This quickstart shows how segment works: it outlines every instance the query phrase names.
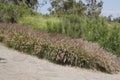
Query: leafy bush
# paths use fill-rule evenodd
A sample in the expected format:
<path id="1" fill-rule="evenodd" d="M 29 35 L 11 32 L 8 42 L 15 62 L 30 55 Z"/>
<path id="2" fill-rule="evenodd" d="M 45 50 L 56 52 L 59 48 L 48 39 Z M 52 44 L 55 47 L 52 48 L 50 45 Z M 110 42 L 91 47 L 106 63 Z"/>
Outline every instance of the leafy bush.
<path id="1" fill-rule="evenodd" d="M 9 5 L 4 3 L 0 3 L 0 22 L 13 22 L 11 23 L 16 22 L 20 19 L 20 18 L 26 15 L 29 15 L 33 13 L 32 10 L 27 8 L 28 7 L 24 5 L 24 4 L 20 6 L 16 5 Z"/>
<path id="2" fill-rule="evenodd" d="M 31 28 L 19 26 L 20 25 L 10 24 L 0 24 L 0 29 L 3 33 L 5 38 L 4 44 L 5 43 L 10 47 L 11 47 L 20 51 L 26 52 L 26 53 L 34 55 L 40 57 L 38 58 L 43 58 L 51 61 L 55 63 L 66 65 L 76 66 L 84 68 L 92 69 L 96 69 L 104 72 L 111 73 L 118 72 L 120 68 L 119 65 L 119 61 L 116 61 L 117 57 L 114 55 L 112 55 L 109 53 L 100 48 L 97 44 L 87 42 L 80 39 L 71 39 L 71 38 L 59 35 L 54 35 L 50 34 L 40 31 L 36 30 L 32 30 Z"/>

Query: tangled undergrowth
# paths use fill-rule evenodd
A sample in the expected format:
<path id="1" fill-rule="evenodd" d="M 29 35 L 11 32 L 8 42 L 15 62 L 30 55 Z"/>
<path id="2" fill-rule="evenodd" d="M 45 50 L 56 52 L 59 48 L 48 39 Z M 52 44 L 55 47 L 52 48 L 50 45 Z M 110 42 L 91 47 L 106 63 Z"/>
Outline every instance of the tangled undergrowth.
<path id="1" fill-rule="evenodd" d="M 15 49 L 29 54 L 34 55 L 40 58 L 50 60 L 50 61 L 58 64 L 74 66 L 90 69 L 97 70 L 108 73 L 115 73 L 120 71 L 119 61 L 118 61 L 116 56 L 111 54 L 112 53 L 107 52 L 101 48 L 100 48 L 98 44 L 94 43 L 87 42 L 80 39 L 71 39 L 70 37 L 62 36 L 64 35 L 59 35 L 49 34 L 45 32 L 37 30 L 33 30 L 29 27 L 25 27 L 15 24 L 9 24 L 1 23 L 0 26 L 0 41 L 4 43 L 8 46 Z"/>

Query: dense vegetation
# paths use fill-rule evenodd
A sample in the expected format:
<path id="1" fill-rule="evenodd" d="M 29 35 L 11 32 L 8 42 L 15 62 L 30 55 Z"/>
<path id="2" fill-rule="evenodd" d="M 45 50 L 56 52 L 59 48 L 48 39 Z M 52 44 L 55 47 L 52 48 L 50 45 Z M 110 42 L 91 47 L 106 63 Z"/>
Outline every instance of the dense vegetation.
<path id="1" fill-rule="evenodd" d="M 0 0 L 0 3 L 3 3 L 9 5 L 17 5 L 22 6 L 23 4 L 30 8 L 35 9 L 38 5 L 38 0 Z"/>
<path id="2" fill-rule="evenodd" d="M 70 37 L 66 37 L 61 35 L 57 35 L 49 34 L 41 31 L 35 30 L 30 29 L 32 28 L 27 27 L 23 27 L 18 25 L 12 24 L 0 24 L 0 40 L 8 46 L 20 51 L 33 55 L 37 56 L 37 57 L 49 60 L 55 63 L 66 65 L 68 65 L 80 67 L 90 69 L 99 70 L 108 73 L 114 73 L 119 71 L 120 70 L 119 63 L 117 60 L 117 57 L 105 51 L 96 44 L 90 43 L 86 41 L 84 41 L 80 39 L 71 39 Z"/>
<path id="3" fill-rule="evenodd" d="M 35 12 L 35 7 L 37 6 L 37 0 L 35 0 L 36 3 L 34 4 L 31 2 L 27 2 L 33 0 L 24 0 L 22 3 L 21 0 L 13 0 L 13 4 L 9 4 L 10 0 L 6 0 L 9 2 L 0 3 L 0 23 L 0 36 L 0 41 L 4 43 L 8 46 L 20 51 L 22 51 L 29 54 L 37 56 L 40 58 L 48 59 L 49 60 L 56 63 L 67 65 L 82 67 L 90 69 L 95 69 L 109 73 L 113 73 L 119 71 L 119 63 L 118 58 L 120 55 L 120 23 L 109 20 L 106 17 L 100 16 L 101 11 L 103 3 L 102 1 L 98 2 L 95 0 L 87 0 L 86 4 L 84 3 L 80 0 L 77 2 L 74 0 L 50 0 L 51 6 L 49 9 L 50 13 L 49 15 L 43 15 Z M 6 24 L 8 23 L 16 23 L 20 25 L 12 24 Z M 18 26 L 21 25 L 29 26 L 31 27 Z M 108 52 L 104 51 L 106 50 L 110 52 Z"/>
<path id="4" fill-rule="evenodd" d="M 30 9 L 28 9 L 26 5 L 22 4 L 20 5 L 22 6 L 14 5 L 9 5 L 5 3 L 0 3 L 0 22 L 12 22 L 13 23 L 18 22 L 18 21 L 21 17 L 33 14 L 35 13 Z"/>
<path id="5" fill-rule="evenodd" d="M 68 0 L 64 1 L 65 0 L 61 0 L 55 1 L 57 0 L 51 0 L 51 8 L 49 8 L 50 12 L 50 14 L 48 17 L 44 17 L 40 15 L 30 16 L 25 17 L 21 19 L 20 19 L 18 23 L 26 25 L 29 25 L 35 29 L 40 29 L 45 30 L 48 32 L 52 33 L 56 33 L 63 34 L 69 36 L 73 38 L 81 38 L 88 41 L 95 42 L 99 43 L 99 45 L 108 51 L 113 53 L 116 55 L 120 56 L 120 30 L 119 23 L 111 22 L 108 19 L 108 18 L 100 16 L 101 11 L 103 3 L 102 1 L 98 2 L 95 0 L 87 0 L 86 4 L 85 5 L 82 1 L 76 2 L 72 0 Z M 70 7 L 69 7 L 70 5 L 74 5 Z M 61 5 L 59 4 L 60 2 L 61 4 Z"/>
<path id="6" fill-rule="evenodd" d="M 113 53 L 119 56 L 120 56 L 120 28 L 119 23 L 108 22 L 106 18 L 102 17 L 98 18 L 93 18 L 93 19 L 82 16 L 74 15 L 67 15 L 63 17 L 59 18 L 51 17 L 43 17 L 39 15 L 35 16 L 30 16 L 22 18 L 19 22 L 19 24 L 28 25 L 29 25 L 33 28 L 35 29 L 39 29 L 46 30 L 46 31 L 51 33 L 55 33 L 58 34 L 56 33 L 63 34 L 69 36 L 73 38 L 82 38 L 83 40 L 92 41 L 90 42 L 95 42 L 99 43 L 99 45 L 108 51 Z"/>

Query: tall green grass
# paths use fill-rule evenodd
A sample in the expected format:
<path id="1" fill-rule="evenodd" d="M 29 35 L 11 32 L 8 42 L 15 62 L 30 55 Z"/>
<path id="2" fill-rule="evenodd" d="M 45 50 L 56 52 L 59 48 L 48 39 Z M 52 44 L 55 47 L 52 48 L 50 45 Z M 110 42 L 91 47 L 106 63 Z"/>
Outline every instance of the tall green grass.
<path id="1" fill-rule="evenodd" d="M 59 23 L 60 21 L 58 18 L 54 17 L 43 17 L 42 15 L 38 14 L 34 15 L 32 15 L 31 17 L 31 15 L 23 17 L 18 21 L 18 24 L 27 25 L 28 25 L 34 29 L 39 29 L 42 30 L 40 29 L 44 30 L 48 30 L 47 22 L 48 22 L 52 25 L 55 23 Z"/>

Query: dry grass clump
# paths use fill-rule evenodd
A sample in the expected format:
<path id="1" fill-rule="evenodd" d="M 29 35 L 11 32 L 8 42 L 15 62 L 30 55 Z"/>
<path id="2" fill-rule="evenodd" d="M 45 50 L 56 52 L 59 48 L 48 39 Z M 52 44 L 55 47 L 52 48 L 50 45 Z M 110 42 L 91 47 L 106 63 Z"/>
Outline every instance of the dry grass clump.
<path id="1" fill-rule="evenodd" d="M 46 59 L 51 61 L 55 63 L 66 65 L 76 66 L 84 68 L 100 70 L 101 71 L 109 73 L 114 73 L 120 71 L 120 68 L 118 64 L 119 64 L 116 56 L 109 53 L 105 51 L 96 44 L 81 40 L 82 39 L 71 39 L 71 38 L 59 35 L 48 34 L 48 33 L 36 30 L 32 30 L 31 28 L 27 27 L 20 26 L 16 24 L 9 24 L 1 23 L 0 26 L 0 39 L 2 34 L 2 37 L 4 37 L 2 41 L 10 47 L 11 47 L 17 50 L 25 52 L 29 54 L 37 56 L 37 57 Z"/>

